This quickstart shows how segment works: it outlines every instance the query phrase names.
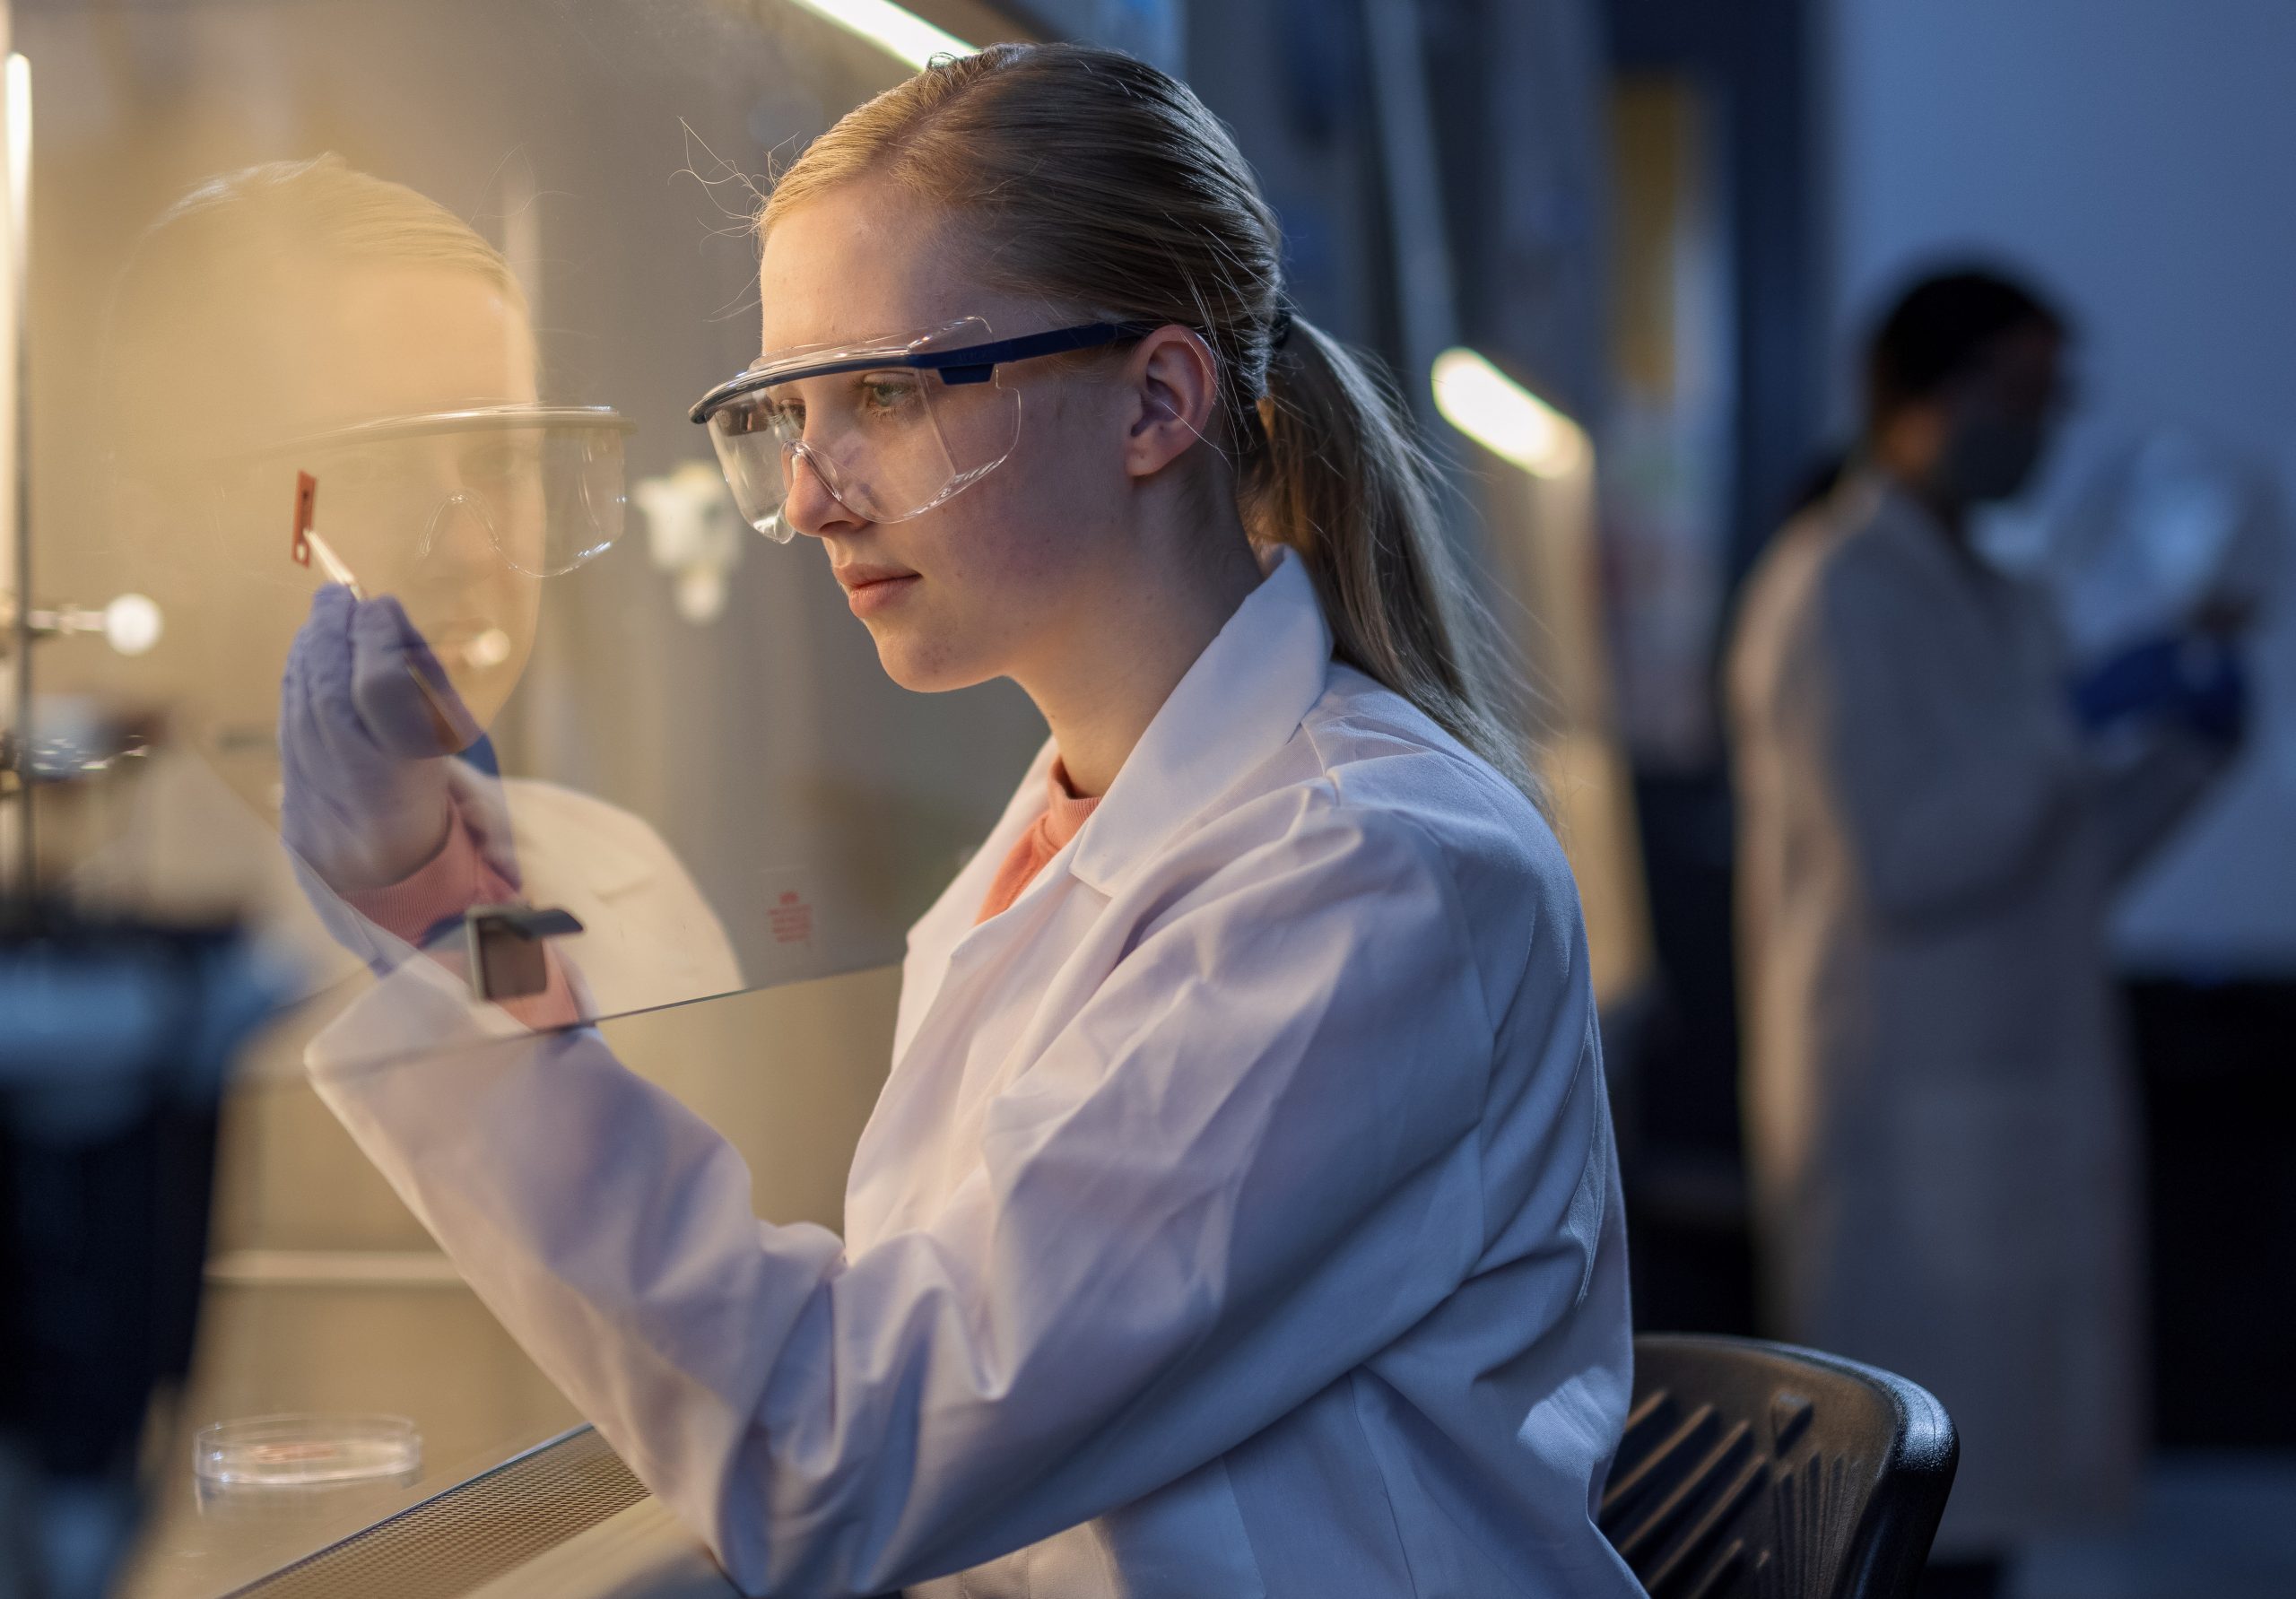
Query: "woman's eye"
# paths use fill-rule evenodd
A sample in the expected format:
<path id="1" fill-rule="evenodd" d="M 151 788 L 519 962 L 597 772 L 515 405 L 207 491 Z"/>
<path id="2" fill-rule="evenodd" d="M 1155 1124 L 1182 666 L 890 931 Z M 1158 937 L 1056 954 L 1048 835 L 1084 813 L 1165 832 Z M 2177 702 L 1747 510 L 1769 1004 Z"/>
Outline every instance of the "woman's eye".
<path id="1" fill-rule="evenodd" d="M 760 406 L 757 414 L 758 430 L 770 430 L 786 437 L 802 436 L 804 425 L 805 414 L 802 400 L 769 400 Z"/>
<path id="2" fill-rule="evenodd" d="M 883 415 L 899 412 L 913 403 L 917 391 L 914 382 L 907 378 L 888 377 L 865 380 L 861 387 L 865 408 L 872 414 Z"/>
<path id="3" fill-rule="evenodd" d="M 344 455 L 323 460 L 315 474 L 323 488 L 332 485 L 340 491 L 365 490 L 383 482 L 387 475 L 381 465 L 370 457 L 355 455 Z"/>
<path id="4" fill-rule="evenodd" d="M 536 465 L 535 453 L 516 444 L 505 444 L 475 450 L 465 455 L 465 476 L 490 481 L 506 481 L 525 474 Z"/>

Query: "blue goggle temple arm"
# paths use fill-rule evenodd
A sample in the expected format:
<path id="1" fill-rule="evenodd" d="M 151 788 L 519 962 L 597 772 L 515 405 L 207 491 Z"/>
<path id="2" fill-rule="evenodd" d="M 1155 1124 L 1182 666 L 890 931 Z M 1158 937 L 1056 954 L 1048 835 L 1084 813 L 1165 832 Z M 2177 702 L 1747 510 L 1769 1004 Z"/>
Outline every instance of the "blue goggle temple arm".
<path id="1" fill-rule="evenodd" d="M 1082 325 L 979 344 L 939 351 L 918 351 L 843 360 L 785 369 L 747 372 L 713 389 L 689 410 L 690 420 L 700 424 L 730 402 L 757 389 L 804 378 L 855 371 L 902 368 L 936 371 L 945 385 L 978 384 L 990 381 L 998 365 L 1144 338 L 1164 323 L 1135 321 Z"/>

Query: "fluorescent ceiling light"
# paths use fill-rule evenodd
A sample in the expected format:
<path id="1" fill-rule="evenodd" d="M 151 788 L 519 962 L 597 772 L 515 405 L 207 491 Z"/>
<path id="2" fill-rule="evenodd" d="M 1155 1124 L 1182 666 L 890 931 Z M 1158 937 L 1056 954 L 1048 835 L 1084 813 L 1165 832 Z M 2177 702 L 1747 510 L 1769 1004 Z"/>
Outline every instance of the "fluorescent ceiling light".
<path id="1" fill-rule="evenodd" d="M 795 4 L 874 43 L 915 69 L 924 69 L 935 56 L 973 54 L 974 47 L 888 0 L 794 0 Z"/>
<path id="2" fill-rule="evenodd" d="M 31 112 L 30 62 L 22 54 L 17 53 L 7 56 L 4 71 L 8 179 L 18 213 L 25 213 L 30 173 Z"/>
<path id="3" fill-rule="evenodd" d="M 1454 348 L 1440 354 L 1432 365 L 1431 382 L 1438 409 L 1448 422 L 1488 449 L 1541 478 L 1559 478 L 1578 470 L 1589 457 L 1587 437 L 1577 423 L 1511 379 L 1480 354 L 1466 348 Z"/>

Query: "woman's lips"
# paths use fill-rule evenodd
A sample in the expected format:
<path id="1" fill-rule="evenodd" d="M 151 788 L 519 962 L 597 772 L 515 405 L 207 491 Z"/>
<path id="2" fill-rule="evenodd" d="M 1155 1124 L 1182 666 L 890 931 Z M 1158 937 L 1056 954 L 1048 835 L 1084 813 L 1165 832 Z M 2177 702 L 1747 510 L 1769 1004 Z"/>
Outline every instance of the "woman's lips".
<path id="1" fill-rule="evenodd" d="M 501 628 L 486 620 L 465 618 L 452 621 L 437 630 L 430 641 L 434 652 L 445 663 L 479 670 L 491 670 L 506 663 L 513 652 L 513 641 Z"/>
<path id="2" fill-rule="evenodd" d="M 918 574 L 899 569 L 874 568 L 857 566 L 837 569 L 836 577 L 848 594 L 849 609 L 857 616 L 869 616 L 898 603 L 918 581 Z"/>

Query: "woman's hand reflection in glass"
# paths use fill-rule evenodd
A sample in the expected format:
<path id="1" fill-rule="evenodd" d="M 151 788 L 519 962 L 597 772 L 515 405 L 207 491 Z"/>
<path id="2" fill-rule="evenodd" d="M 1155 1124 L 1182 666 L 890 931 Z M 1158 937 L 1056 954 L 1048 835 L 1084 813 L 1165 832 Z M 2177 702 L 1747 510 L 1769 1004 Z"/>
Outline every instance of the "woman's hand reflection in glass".
<path id="1" fill-rule="evenodd" d="M 354 893 L 384 888 L 408 879 L 444 847 L 453 814 L 446 759 L 476 744 L 483 733 L 457 692 L 448 674 L 394 595 L 359 600 L 343 585 L 328 584 L 314 596 L 309 619 L 295 638 L 283 678 L 280 734 L 283 786 L 282 830 L 290 849 L 335 892 Z M 503 865 L 515 868 L 504 840 Z"/>

